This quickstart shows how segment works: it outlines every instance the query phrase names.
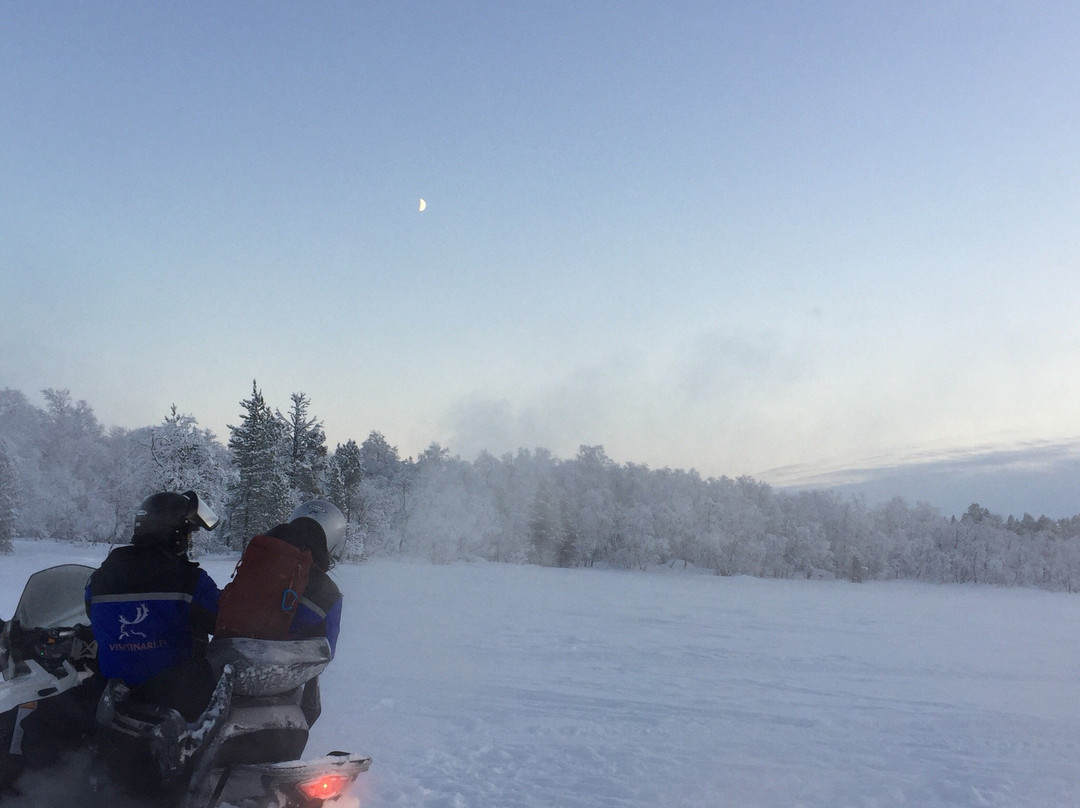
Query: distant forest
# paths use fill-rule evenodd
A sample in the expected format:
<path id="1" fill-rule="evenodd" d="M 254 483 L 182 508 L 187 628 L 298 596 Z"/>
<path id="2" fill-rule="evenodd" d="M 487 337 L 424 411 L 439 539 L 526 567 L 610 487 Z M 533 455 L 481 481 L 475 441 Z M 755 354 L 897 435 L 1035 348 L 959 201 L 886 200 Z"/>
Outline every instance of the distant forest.
<path id="1" fill-rule="evenodd" d="M 330 448 L 307 395 L 294 392 L 286 412 L 269 406 L 255 382 L 224 444 L 175 406 L 160 424 L 133 430 L 103 428 L 86 401 L 73 401 L 68 390 L 45 389 L 43 409 L 15 389 L 0 389 L 0 552 L 10 551 L 12 537 L 47 537 L 78 541 L 121 543 L 129 538 L 137 504 L 153 491 L 196 489 L 224 519 L 217 531 L 196 533 L 196 553 L 241 549 L 248 538 L 283 520 L 296 504 L 315 497 L 337 502 L 348 518 L 348 556 L 355 561 L 378 556 L 414 556 L 441 562 L 472 559 L 569 567 L 602 564 L 644 569 L 652 565 L 697 565 L 724 575 L 795 578 L 891 579 L 1032 586 L 1069 591 L 1080 589 L 1080 518 L 1001 517 L 973 503 L 959 520 L 923 503 L 909 504 L 899 497 L 875 506 L 828 490 L 787 492 L 746 477 L 702 478 L 697 472 L 614 463 L 600 446 L 582 446 L 574 458 L 560 460 L 543 448 L 465 461 L 434 442 L 418 457 L 401 457 L 380 431 Z"/>

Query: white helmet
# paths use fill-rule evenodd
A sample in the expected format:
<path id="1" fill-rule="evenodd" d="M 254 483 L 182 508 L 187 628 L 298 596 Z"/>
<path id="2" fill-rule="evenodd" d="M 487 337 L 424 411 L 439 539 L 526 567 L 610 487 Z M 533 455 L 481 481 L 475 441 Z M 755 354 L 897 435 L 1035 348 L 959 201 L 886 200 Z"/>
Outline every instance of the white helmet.
<path id="1" fill-rule="evenodd" d="M 325 500 L 313 500 L 302 503 L 289 515 L 289 523 L 303 517 L 315 520 L 322 528 L 326 538 L 326 546 L 331 564 L 340 559 L 345 549 L 346 535 L 346 520 L 340 509 L 332 503 Z"/>

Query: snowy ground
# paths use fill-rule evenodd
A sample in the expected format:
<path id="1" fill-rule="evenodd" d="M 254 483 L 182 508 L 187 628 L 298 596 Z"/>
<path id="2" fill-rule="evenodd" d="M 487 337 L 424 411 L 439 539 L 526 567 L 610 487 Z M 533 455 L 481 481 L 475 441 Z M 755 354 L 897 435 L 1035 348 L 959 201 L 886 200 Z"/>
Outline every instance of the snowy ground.
<path id="1" fill-rule="evenodd" d="M 495 564 L 431 565 L 379 562 L 334 571 L 346 597 L 345 626 L 337 658 L 323 678 L 324 716 L 313 732 L 309 752 L 349 749 L 375 758 L 358 795 L 363 806 L 453 808 L 584 808 L 680 806 L 1080 806 L 1080 597 L 1035 591 L 924 585 L 727 579 L 663 568 L 646 573 L 606 570 L 558 570 Z M 95 563 L 102 553 L 47 543 L 19 542 L 15 556 L 0 557 L 0 615 L 10 616 L 26 575 L 42 566 L 71 560 Z M 227 580 L 233 561 L 214 558 L 203 563 L 221 584 Z"/>

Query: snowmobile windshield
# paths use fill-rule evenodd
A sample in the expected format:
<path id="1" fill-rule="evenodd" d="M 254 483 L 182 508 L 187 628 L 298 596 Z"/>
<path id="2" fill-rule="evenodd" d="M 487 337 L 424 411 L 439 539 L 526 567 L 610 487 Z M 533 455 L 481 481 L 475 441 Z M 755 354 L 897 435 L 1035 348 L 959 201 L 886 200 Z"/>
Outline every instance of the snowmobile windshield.
<path id="1" fill-rule="evenodd" d="M 93 568 L 83 565 L 68 564 L 52 567 L 35 573 L 27 581 L 13 617 L 25 628 L 68 627 L 81 623 L 87 624 L 84 602 L 84 590 Z"/>

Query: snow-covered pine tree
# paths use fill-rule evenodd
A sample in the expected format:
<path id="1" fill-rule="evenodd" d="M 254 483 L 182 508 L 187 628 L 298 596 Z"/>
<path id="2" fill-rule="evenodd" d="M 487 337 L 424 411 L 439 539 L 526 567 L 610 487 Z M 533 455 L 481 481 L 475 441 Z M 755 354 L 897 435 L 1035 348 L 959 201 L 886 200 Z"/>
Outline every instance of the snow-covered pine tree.
<path id="1" fill-rule="evenodd" d="M 291 395 L 292 406 L 288 414 L 276 413 L 282 423 L 289 450 L 289 480 L 298 502 L 325 497 L 325 480 L 327 469 L 327 448 L 325 444 L 325 433 L 321 422 L 314 417 L 308 417 L 310 400 L 302 391 Z"/>
<path id="2" fill-rule="evenodd" d="M 17 496 L 14 472 L 4 447 L 0 444 L 0 554 L 12 553 L 13 548 L 12 541 L 15 529 Z"/>
<path id="3" fill-rule="evenodd" d="M 229 447 L 237 475 L 231 486 L 229 500 L 230 536 L 239 536 L 241 543 L 281 522 L 291 509 L 290 486 L 286 471 L 279 462 L 281 445 L 285 438 L 283 422 L 271 412 L 254 380 L 251 397 L 240 402 L 244 412 L 239 425 L 230 427 Z"/>

